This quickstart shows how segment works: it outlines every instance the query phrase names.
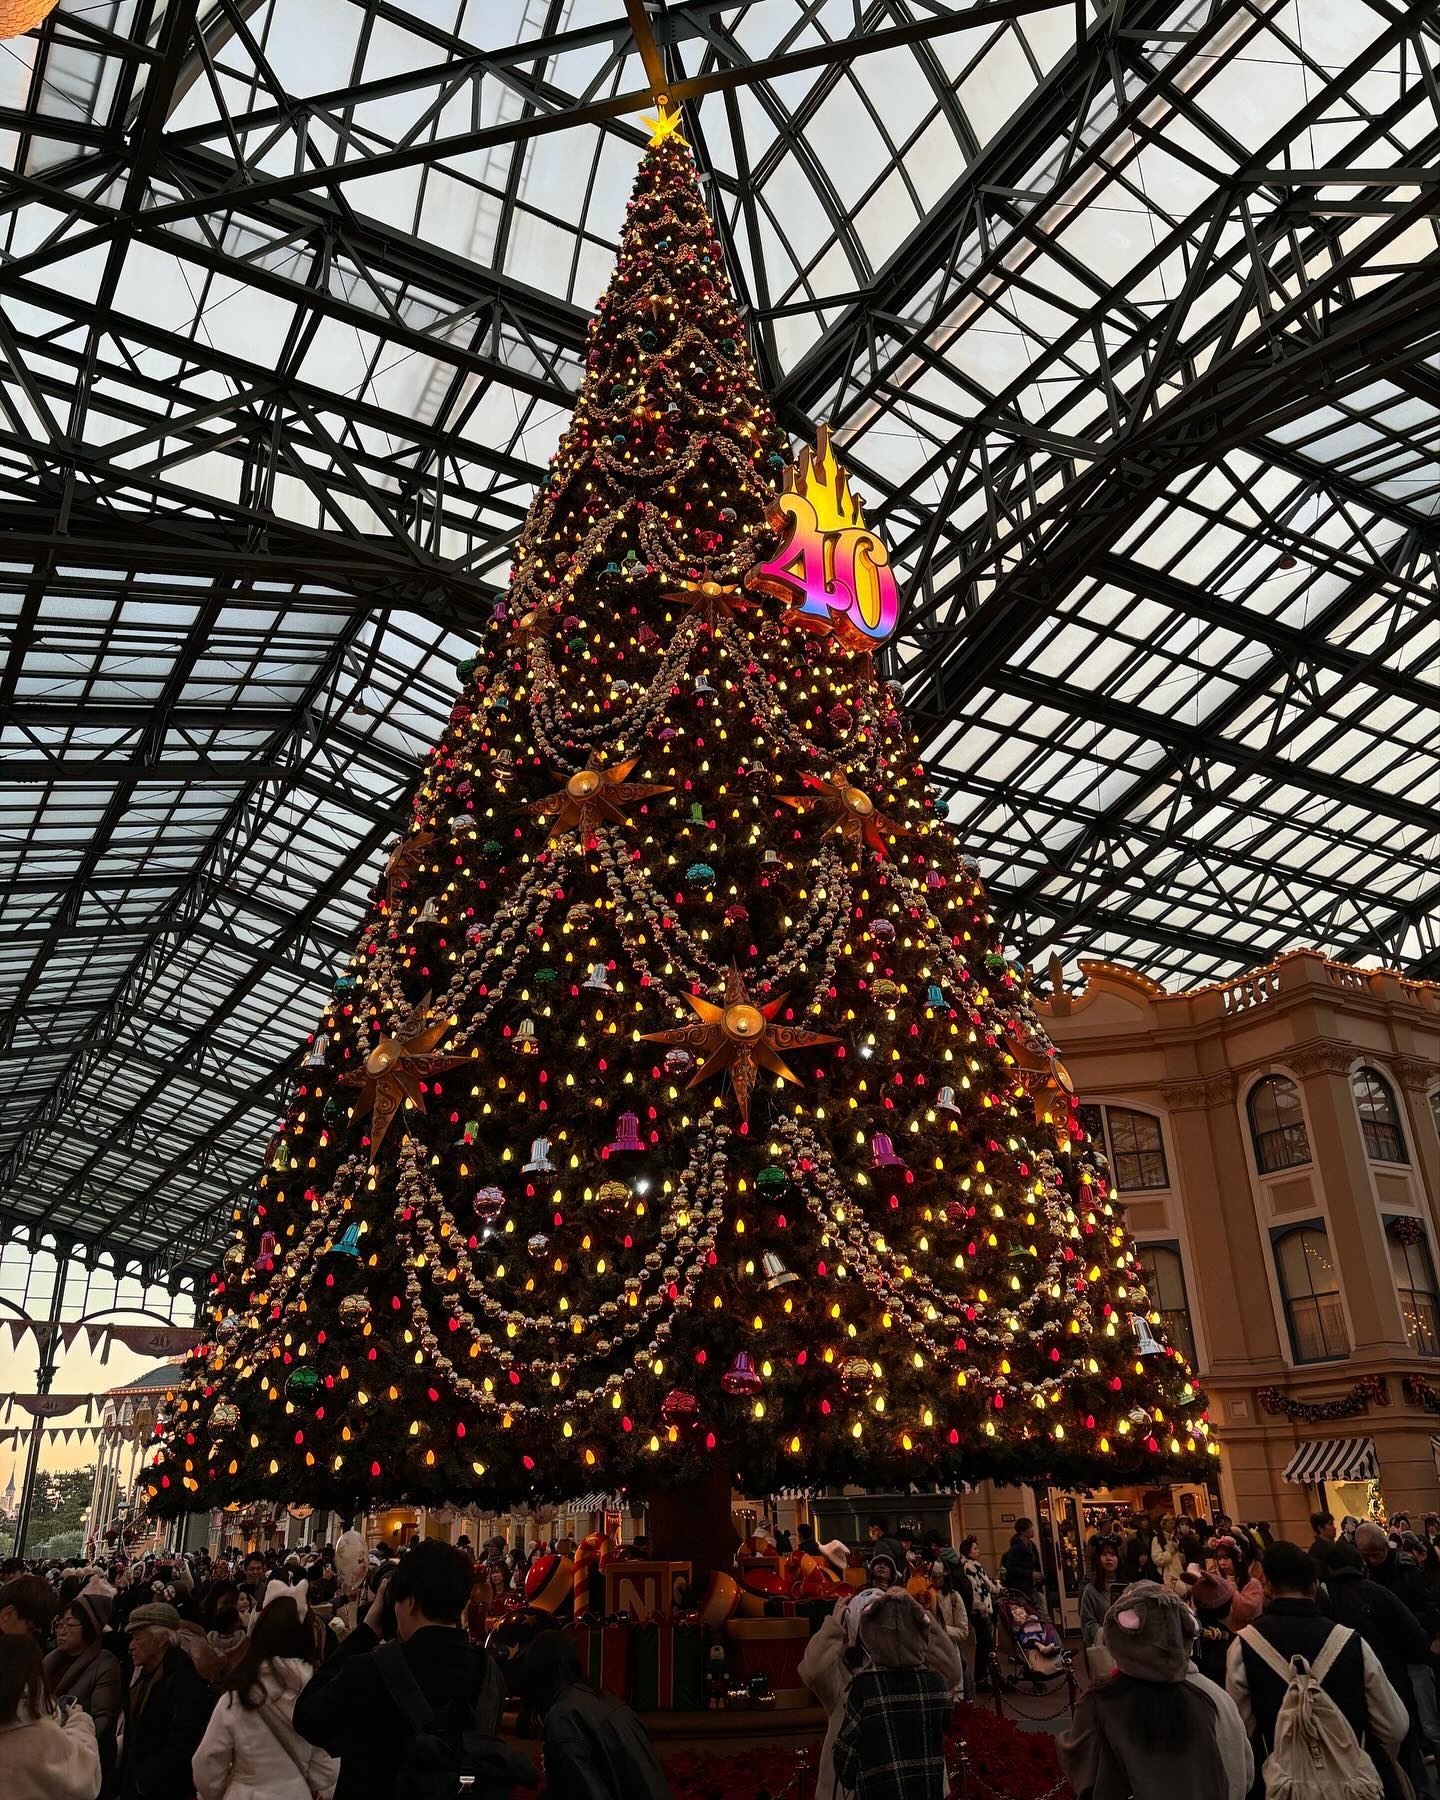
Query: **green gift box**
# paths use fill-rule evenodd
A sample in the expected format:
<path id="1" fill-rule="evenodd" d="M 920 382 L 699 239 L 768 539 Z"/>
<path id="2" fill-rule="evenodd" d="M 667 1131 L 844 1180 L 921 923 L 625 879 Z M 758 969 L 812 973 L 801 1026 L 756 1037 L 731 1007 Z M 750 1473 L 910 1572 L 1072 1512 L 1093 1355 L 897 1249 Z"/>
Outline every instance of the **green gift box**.
<path id="1" fill-rule="evenodd" d="M 656 1618 L 632 1629 L 632 1702 L 638 1711 L 699 1711 L 705 1708 L 703 1671 L 704 1657 L 703 1630 L 698 1623 L 678 1624 Z"/>

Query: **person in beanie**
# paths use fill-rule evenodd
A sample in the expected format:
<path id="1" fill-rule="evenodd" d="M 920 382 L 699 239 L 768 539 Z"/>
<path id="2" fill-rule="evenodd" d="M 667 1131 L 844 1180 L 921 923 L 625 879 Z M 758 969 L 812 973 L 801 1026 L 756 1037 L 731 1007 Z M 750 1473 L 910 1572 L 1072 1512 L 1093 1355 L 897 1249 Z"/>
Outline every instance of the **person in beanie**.
<path id="1" fill-rule="evenodd" d="M 943 1800 L 949 1786 L 944 1761 L 944 1734 L 954 1711 L 948 1683 L 927 1662 L 930 1639 L 944 1636 L 912 1595 L 894 1589 L 880 1595 L 864 1609 L 859 1621 L 858 1640 L 866 1661 L 851 1680 L 832 1754 L 836 1788 L 861 1800 Z"/>
<path id="2" fill-rule="evenodd" d="M 212 1704 L 211 1692 L 180 1643 L 181 1620 L 177 1609 L 168 1603 L 148 1601 L 133 1608 L 126 1623 L 134 1672 L 126 1700 L 119 1778 L 120 1800 L 190 1800 L 193 1790 L 190 1762 L 207 1726 Z"/>
<path id="3" fill-rule="evenodd" d="M 1254 1776 L 1253 1758 L 1236 1706 L 1228 1695 L 1196 1670 L 1191 1659 L 1195 1620 L 1181 1598 L 1159 1583 L 1139 1581 L 1126 1587 L 1103 1618 L 1105 1643 L 1117 1668 L 1114 1676 L 1086 1688 L 1077 1704 L 1072 1727 L 1056 1741 L 1060 1764 L 1078 1800 L 1128 1800 L 1131 1795 L 1168 1800 L 1245 1800 Z"/>
<path id="4" fill-rule="evenodd" d="M 116 1590 L 96 1573 L 61 1612 L 54 1625 L 55 1648 L 44 1658 L 44 1673 L 50 1693 L 73 1697 L 94 1723 L 103 1774 L 102 1794 L 110 1794 L 115 1776 L 116 1732 L 124 1701 L 124 1678 L 119 1660 L 101 1644 L 113 1610 Z"/>

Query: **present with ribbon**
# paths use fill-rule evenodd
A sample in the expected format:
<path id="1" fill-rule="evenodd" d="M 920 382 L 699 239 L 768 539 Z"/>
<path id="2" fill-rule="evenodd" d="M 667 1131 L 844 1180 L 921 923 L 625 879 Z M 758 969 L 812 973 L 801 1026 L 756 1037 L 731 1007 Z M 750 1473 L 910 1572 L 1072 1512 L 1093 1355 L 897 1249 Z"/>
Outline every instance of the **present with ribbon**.
<path id="1" fill-rule="evenodd" d="M 681 1614 L 672 1619 L 658 1615 L 632 1629 L 632 1703 L 640 1712 L 665 1711 L 699 1711 L 705 1707 L 704 1674 L 704 1632 L 695 1616 Z"/>
<path id="2" fill-rule="evenodd" d="M 595 1686 L 623 1700 L 629 1701 L 631 1688 L 632 1624 L 627 1617 L 600 1620 L 592 1614 L 568 1628 L 577 1648 L 582 1671 Z"/>

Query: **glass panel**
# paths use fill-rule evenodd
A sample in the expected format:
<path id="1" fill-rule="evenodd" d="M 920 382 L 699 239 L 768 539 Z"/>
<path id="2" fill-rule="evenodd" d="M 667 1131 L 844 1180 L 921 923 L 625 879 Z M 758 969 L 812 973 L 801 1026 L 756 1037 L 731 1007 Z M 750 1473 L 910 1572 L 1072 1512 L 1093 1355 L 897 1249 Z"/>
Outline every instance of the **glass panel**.
<path id="1" fill-rule="evenodd" d="M 1189 1313 L 1182 1261 L 1177 1251 L 1162 1245 L 1138 1245 L 1137 1249 L 1140 1262 L 1146 1273 L 1147 1286 L 1152 1305 L 1160 1314 L 1163 1335 L 1194 1366 L 1196 1359 L 1193 1331 Z"/>
<path id="2" fill-rule="evenodd" d="M 1311 1154 L 1298 1090 L 1293 1082 L 1283 1076 L 1269 1076 L 1260 1082 L 1250 1093 L 1248 1108 L 1258 1169 L 1266 1173 L 1310 1163 Z"/>
<path id="3" fill-rule="evenodd" d="M 1387 1082 L 1372 1068 L 1365 1067 L 1354 1071 L 1352 1085 L 1368 1155 L 1371 1160 L 1406 1163 L 1408 1158 L 1393 1095 Z"/>
<path id="4" fill-rule="evenodd" d="M 1121 1189 L 1150 1189 L 1167 1187 L 1169 1182 L 1159 1120 L 1154 1115 L 1113 1107 L 1106 1110 L 1112 1157 L 1117 1186 Z"/>
<path id="5" fill-rule="evenodd" d="M 1325 1232 L 1304 1227 L 1285 1235 L 1275 1247 L 1296 1361 L 1303 1362 L 1348 1354 L 1349 1346 L 1340 1299 L 1338 1279 Z"/>
<path id="6" fill-rule="evenodd" d="M 1437 1307 L 1434 1273 L 1426 1242 L 1404 1243 L 1391 1236 L 1390 1241 L 1390 1258 L 1402 1315 L 1411 1347 L 1418 1355 L 1440 1356 L 1440 1311 Z"/>

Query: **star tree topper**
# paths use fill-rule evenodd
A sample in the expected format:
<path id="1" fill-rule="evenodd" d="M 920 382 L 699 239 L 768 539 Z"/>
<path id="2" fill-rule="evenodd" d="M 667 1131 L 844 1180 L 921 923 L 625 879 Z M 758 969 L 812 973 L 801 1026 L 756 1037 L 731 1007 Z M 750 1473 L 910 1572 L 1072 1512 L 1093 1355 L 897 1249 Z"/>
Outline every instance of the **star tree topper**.
<path id="1" fill-rule="evenodd" d="M 360 1088 L 358 1108 L 371 1110 L 370 1144 L 372 1159 L 378 1151 L 397 1112 L 408 1098 L 422 1114 L 427 1110 L 419 1078 L 447 1070 L 471 1060 L 464 1054 L 434 1054 L 434 1047 L 451 1027 L 448 1018 L 429 1025 L 426 1001 L 397 1026 L 396 1035 L 383 1034 L 367 1058 L 363 1069 L 343 1076 L 341 1084 Z"/>
<path id="2" fill-rule="evenodd" d="M 795 1084 L 801 1081 L 778 1055 L 778 1049 L 797 1049 L 840 1041 L 836 1037 L 803 1028 L 772 1023 L 789 996 L 785 993 L 759 1007 L 751 1001 L 739 969 L 733 963 L 726 976 L 725 1003 L 719 1006 L 694 995 L 683 996 L 698 1015 L 697 1022 L 646 1035 L 643 1040 L 693 1049 L 705 1057 L 687 1085 L 691 1086 L 729 1069 L 743 1120 L 748 1120 L 748 1105 L 760 1066 Z"/>

